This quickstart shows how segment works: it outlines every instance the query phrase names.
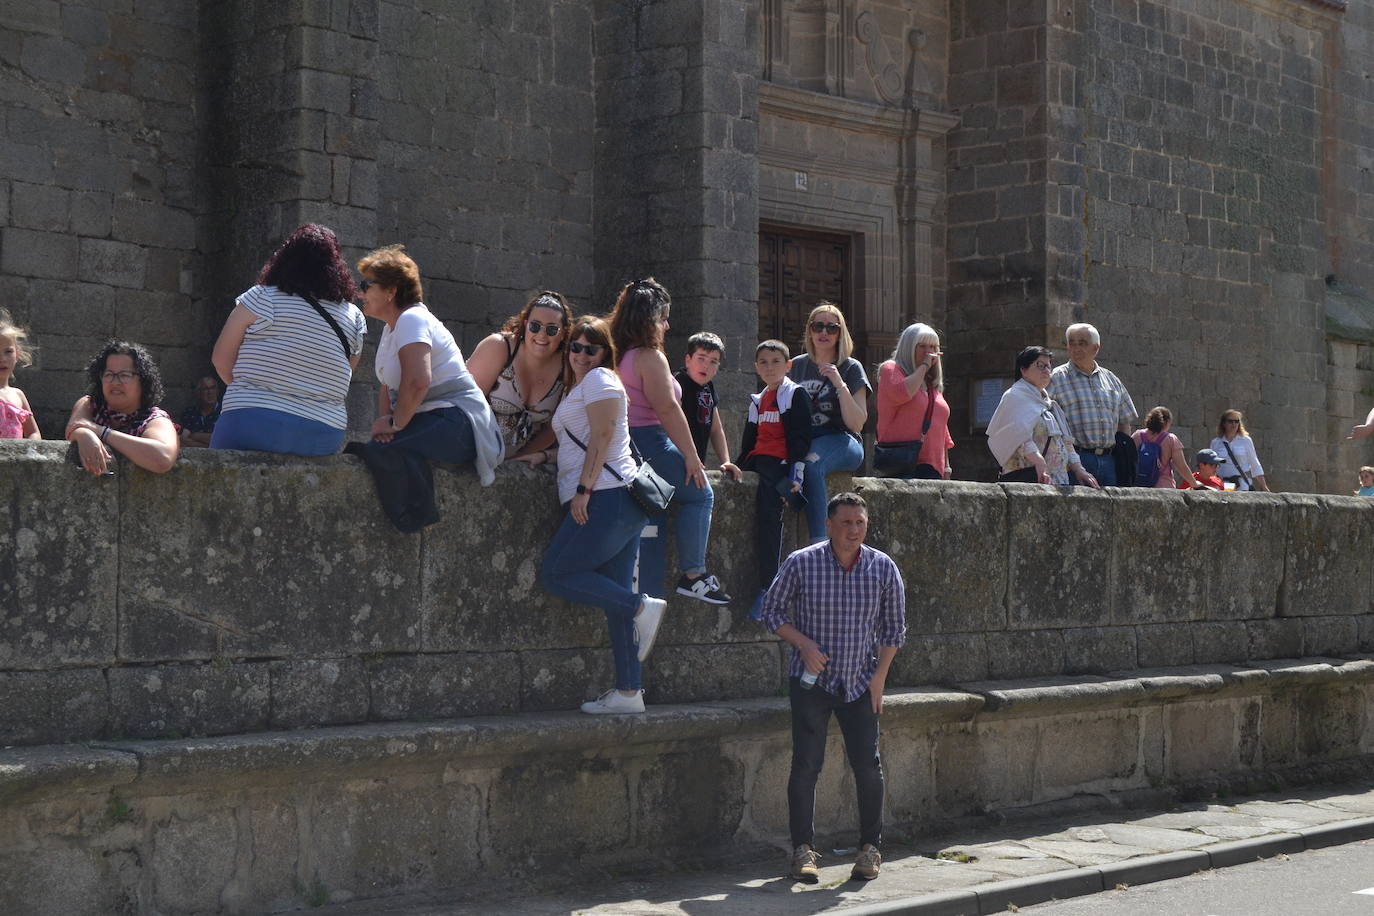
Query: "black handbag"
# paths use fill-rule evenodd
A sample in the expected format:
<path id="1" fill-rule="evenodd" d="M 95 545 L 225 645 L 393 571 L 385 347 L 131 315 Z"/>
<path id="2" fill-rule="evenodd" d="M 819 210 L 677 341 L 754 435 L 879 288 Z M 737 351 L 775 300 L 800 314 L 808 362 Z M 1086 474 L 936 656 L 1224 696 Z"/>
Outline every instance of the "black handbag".
<path id="1" fill-rule="evenodd" d="M 923 443 L 931 425 L 934 403 L 934 390 L 927 389 L 928 403 L 923 420 L 921 438 L 917 440 L 887 443 L 875 443 L 874 449 L 873 466 L 876 471 L 910 471 L 916 467 Z"/>
<path id="2" fill-rule="evenodd" d="M 661 477 L 643 457 L 631 438 L 630 445 L 632 454 L 637 464 L 637 470 L 634 476 L 628 481 L 627 488 L 631 497 L 647 515 L 655 515 L 665 512 L 675 492 L 676 488 Z M 603 467 L 617 480 L 626 481 L 608 463 L 603 463 Z M 586 446 L 570 430 L 566 432 L 571 440 L 586 452 Z"/>

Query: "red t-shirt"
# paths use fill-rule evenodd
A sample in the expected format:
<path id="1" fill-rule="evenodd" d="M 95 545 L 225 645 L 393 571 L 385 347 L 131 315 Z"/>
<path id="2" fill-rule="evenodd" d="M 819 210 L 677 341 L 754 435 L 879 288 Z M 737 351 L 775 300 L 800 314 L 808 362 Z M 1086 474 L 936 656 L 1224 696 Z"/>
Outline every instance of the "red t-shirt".
<path id="1" fill-rule="evenodd" d="M 769 456 L 785 461 L 787 457 L 787 447 L 785 433 L 777 403 L 777 393 L 775 389 L 766 389 L 761 396 L 758 413 L 757 436 L 755 445 L 749 456 Z"/>
<path id="2" fill-rule="evenodd" d="M 1220 490 L 1224 490 L 1224 485 L 1221 479 L 1215 476 L 1204 477 L 1198 472 L 1194 472 L 1193 476 L 1196 481 L 1211 489 Z M 1178 484 L 1178 489 L 1192 489 L 1192 483 L 1184 481 Z"/>

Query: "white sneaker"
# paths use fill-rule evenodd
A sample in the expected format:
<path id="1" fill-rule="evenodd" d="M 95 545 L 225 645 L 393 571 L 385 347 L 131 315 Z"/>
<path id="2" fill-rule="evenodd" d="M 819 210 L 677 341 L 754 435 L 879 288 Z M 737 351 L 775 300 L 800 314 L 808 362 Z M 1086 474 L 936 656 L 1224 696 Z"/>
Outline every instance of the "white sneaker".
<path id="1" fill-rule="evenodd" d="M 641 663 L 646 660 L 653 648 L 657 633 L 667 607 L 666 600 L 644 596 L 641 603 L 641 607 L 634 619 L 634 626 L 638 644 L 638 658 Z"/>
<path id="2" fill-rule="evenodd" d="M 645 712 L 645 708 L 642 691 L 638 691 L 631 696 L 626 696 L 618 690 L 613 688 L 594 700 L 581 704 L 581 711 L 588 714 L 641 714 Z"/>

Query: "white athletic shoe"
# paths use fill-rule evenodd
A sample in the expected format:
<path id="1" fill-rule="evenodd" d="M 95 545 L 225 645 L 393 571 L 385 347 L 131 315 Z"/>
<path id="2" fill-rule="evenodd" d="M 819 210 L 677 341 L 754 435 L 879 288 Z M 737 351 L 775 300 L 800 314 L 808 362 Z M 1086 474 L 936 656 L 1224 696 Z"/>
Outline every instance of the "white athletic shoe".
<path id="1" fill-rule="evenodd" d="M 581 704 L 581 711 L 588 714 L 598 715 L 603 714 L 641 714 L 645 712 L 645 705 L 643 699 L 643 692 L 639 691 L 631 696 L 626 696 L 614 688 L 609 690 L 595 700 Z"/>
<path id="2" fill-rule="evenodd" d="M 666 602 L 662 599 L 644 596 L 641 603 L 641 607 L 634 619 L 634 626 L 638 644 L 638 658 L 641 663 L 646 660 L 651 652 L 667 606 Z"/>

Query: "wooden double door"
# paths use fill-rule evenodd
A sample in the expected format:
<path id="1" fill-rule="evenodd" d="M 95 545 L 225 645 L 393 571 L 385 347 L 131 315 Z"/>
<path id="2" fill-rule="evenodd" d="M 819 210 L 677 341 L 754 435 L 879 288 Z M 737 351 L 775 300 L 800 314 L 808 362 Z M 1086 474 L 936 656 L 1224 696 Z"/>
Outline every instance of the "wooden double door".
<path id="1" fill-rule="evenodd" d="M 762 229 L 759 236 L 759 271 L 758 330 L 759 340 L 775 338 L 787 344 L 794 356 L 802 351 L 805 320 L 818 301 L 826 298 L 839 304 L 857 344 L 860 334 L 850 302 L 850 241 L 847 237 Z"/>

